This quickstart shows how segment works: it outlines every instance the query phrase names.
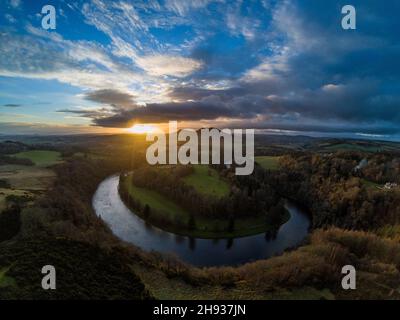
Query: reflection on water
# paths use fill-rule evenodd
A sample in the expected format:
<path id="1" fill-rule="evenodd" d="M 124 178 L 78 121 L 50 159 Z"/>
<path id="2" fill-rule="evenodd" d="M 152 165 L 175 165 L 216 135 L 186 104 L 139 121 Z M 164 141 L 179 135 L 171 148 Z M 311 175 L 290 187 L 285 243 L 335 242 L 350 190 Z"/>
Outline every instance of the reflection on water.
<path id="1" fill-rule="evenodd" d="M 278 232 L 280 230 L 272 229 L 274 230 L 269 230 L 265 232 L 265 240 L 268 242 L 272 241 L 270 240 L 275 240 L 277 238 Z"/>
<path id="2" fill-rule="evenodd" d="M 148 224 L 129 210 L 119 197 L 118 188 L 119 176 L 112 176 L 103 181 L 99 186 L 93 198 L 93 206 L 97 215 L 107 223 L 115 235 L 124 240 L 149 251 L 153 250 L 178 256 L 183 260 L 198 266 L 229 265 L 235 265 L 280 254 L 286 249 L 298 245 L 307 235 L 310 222 L 306 214 L 294 204 L 289 201 L 286 206 L 291 216 L 288 222 L 284 223 L 276 232 L 269 232 L 251 236 L 232 239 L 205 239 L 191 238 L 173 234 L 159 229 Z"/>
<path id="3" fill-rule="evenodd" d="M 233 238 L 229 238 L 228 240 L 227 238 L 226 249 L 228 249 L 232 248 L 234 240 Z"/>
<path id="4" fill-rule="evenodd" d="M 196 239 L 192 237 L 190 237 L 189 240 L 189 247 L 191 251 L 194 251 L 196 248 Z"/>

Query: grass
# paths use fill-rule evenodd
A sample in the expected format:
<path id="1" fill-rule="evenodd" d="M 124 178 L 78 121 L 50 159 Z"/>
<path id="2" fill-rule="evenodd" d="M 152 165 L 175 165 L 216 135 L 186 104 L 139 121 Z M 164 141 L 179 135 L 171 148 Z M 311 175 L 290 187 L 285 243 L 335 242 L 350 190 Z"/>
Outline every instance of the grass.
<path id="1" fill-rule="evenodd" d="M 34 151 L 27 151 L 18 153 L 13 155 L 14 156 L 18 158 L 29 159 L 37 166 L 44 167 L 50 166 L 61 162 L 61 155 L 60 153 L 55 151 L 37 150 L 32 150 Z"/>
<path id="2" fill-rule="evenodd" d="M 125 186 L 132 197 L 137 200 L 143 205 L 148 205 L 149 207 L 162 213 L 167 220 L 175 221 L 175 219 L 179 219 L 185 221 L 185 223 L 188 218 L 189 214 L 183 209 L 167 198 L 157 192 L 144 188 L 140 188 L 135 186 L 132 182 L 132 176 L 129 176 L 126 180 Z"/>
<path id="3" fill-rule="evenodd" d="M 0 288 L 2 288 L 12 286 L 16 286 L 16 284 L 14 279 L 15 278 L 9 277 L 6 275 L 10 268 L 11 267 L 7 267 L 5 268 L 0 268 Z"/>
<path id="4" fill-rule="evenodd" d="M 11 186 L 11 189 L 15 189 L 33 191 L 43 191 L 47 190 L 50 185 L 55 177 L 55 173 L 51 170 L 46 168 L 33 166 L 11 165 L 0 166 L 0 178 L 9 182 Z"/>
<path id="5" fill-rule="evenodd" d="M 361 179 L 362 184 L 366 186 L 368 188 L 378 189 L 383 186 L 379 184 L 365 179 Z"/>
<path id="6" fill-rule="evenodd" d="M 239 218 L 235 220 L 233 231 L 228 231 L 229 227 L 229 223 L 228 219 L 214 219 L 202 217 L 195 217 L 195 229 L 188 228 L 190 213 L 169 199 L 155 191 L 134 186 L 132 182 L 133 176 L 129 175 L 124 181 L 123 187 L 129 192 L 130 197 L 140 202 L 142 206 L 147 204 L 150 208 L 151 212 L 146 221 L 162 229 L 173 233 L 191 237 L 216 239 L 221 238 L 231 238 L 240 237 L 262 233 L 271 230 L 271 226 L 266 224 L 266 220 L 264 215 L 247 218 Z M 137 210 L 133 210 L 140 216 L 144 219 L 143 214 Z M 165 221 L 169 223 L 160 225 L 158 221 Z M 289 212 L 285 221 L 290 217 Z"/>
<path id="7" fill-rule="evenodd" d="M 279 168 L 279 161 L 280 157 L 278 156 L 257 156 L 256 158 L 255 156 L 255 161 L 263 168 L 269 170 L 278 170 Z"/>
<path id="8" fill-rule="evenodd" d="M 194 173 L 191 174 L 183 178 L 184 182 L 189 185 L 195 188 L 198 193 L 209 196 L 213 196 L 219 198 L 221 198 L 228 195 L 230 191 L 230 187 L 228 183 L 220 178 L 216 170 L 213 169 L 206 165 L 194 165 Z"/>

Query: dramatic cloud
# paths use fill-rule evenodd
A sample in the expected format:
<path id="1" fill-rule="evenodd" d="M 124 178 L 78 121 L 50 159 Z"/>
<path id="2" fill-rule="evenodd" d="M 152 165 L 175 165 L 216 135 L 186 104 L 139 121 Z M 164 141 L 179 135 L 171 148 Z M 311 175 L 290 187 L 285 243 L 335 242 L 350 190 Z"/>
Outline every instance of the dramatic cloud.
<path id="1" fill-rule="evenodd" d="M 341 5 L 332 0 L 236 1 L 210 0 L 120 1 L 78 1 L 63 8 L 66 16 L 73 16 L 80 32 L 48 32 L 41 29 L 34 20 L 30 20 L 19 30 L 9 21 L 5 32 L 0 32 L 0 77 L 54 81 L 78 88 L 79 94 L 75 92 L 71 103 L 57 107 L 55 114 L 67 114 L 88 119 L 97 127 L 126 127 L 138 122 L 158 123 L 176 120 L 200 125 L 243 127 L 272 130 L 327 132 L 352 132 L 361 135 L 390 135 L 400 131 L 400 69 L 399 58 L 400 2 L 389 0 L 383 4 L 373 0 L 354 0 L 352 4 L 357 8 L 357 30 L 342 30 L 341 25 Z M 18 102 L 27 105 L 24 100 L 8 99 L 1 104 Z M 19 7 L 8 13 L 15 18 Z"/>
<path id="2" fill-rule="evenodd" d="M 96 125 L 107 127 L 129 127 L 134 123 L 138 122 L 149 123 L 163 123 L 172 120 L 182 121 L 195 120 L 213 120 L 223 116 L 229 117 L 234 116 L 234 111 L 227 108 L 222 105 L 215 105 L 202 102 L 189 102 L 185 103 L 149 104 L 145 107 L 141 107 L 130 110 L 122 111 L 115 115 L 108 117 L 97 118 L 94 120 Z"/>
<path id="3" fill-rule="evenodd" d="M 95 102 L 103 104 L 108 104 L 115 107 L 121 107 L 125 108 L 134 106 L 134 96 L 128 93 L 125 93 L 117 90 L 107 89 L 99 90 L 91 92 L 85 94 L 85 99 Z"/>
<path id="4" fill-rule="evenodd" d="M 55 79 L 61 82 L 85 88 L 107 88 L 111 87 L 122 88 L 126 88 L 131 81 L 144 79 L 133 72 L 123 69 L 122 66 L 112 62 L 102 50 L 102 48 L 89 43 L 81 42 L 76 43 L 63 40 L 60 36 L 55 33 L 50 33 L 29 27 L 29 31 L 42 36 L 42 38 L 34 38 L 29 35 L 22 36 L 0 33 L 0 76 L 17 77 L 51 80 Z"/>

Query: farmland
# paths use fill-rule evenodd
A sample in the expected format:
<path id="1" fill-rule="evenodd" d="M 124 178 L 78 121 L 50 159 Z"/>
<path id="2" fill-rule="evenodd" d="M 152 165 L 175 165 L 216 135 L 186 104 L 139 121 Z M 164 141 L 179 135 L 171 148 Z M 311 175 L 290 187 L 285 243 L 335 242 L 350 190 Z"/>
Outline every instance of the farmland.
<path id="1" fill-rule="evenodd" d="M 279 168 L 279 158 L 281 157 L 275 156 L 258 156 L 254 158 L 256 162 L 257 163 L 262 167 L 265 169 L 270 170 L 278 170 Z"/>
<path id="2" fill-rule="evenodd" d="M 32 161 L 36 166 L 45 167 L 53 165 L 61 162 L 61 158 L 60 153 L 55 151 L 41 150 L 34 150 L 32 151 L 24 151 L 13 155 L 14 157 L 22 159 L 28 159 Z"/>
<path id="3" fill-rule="evenodd" d="M 11 195 L 18 196 L 32 197 L 33 196 L 48 189 L 55 177 L 55 173 L 47 167 L 61 162 L 61 155 L 59 152 L 46 150 L 31 150 L 29 151 L 24 151 L 13 154 L 10 156 L 20 159 L 28 159 L 32 161 L 34 165 L 7 164 L 0 166 L 0 179 L 4 184 L 0 189 L 0 209 L 4 209 L 6 205 L 6 198 Z"/>

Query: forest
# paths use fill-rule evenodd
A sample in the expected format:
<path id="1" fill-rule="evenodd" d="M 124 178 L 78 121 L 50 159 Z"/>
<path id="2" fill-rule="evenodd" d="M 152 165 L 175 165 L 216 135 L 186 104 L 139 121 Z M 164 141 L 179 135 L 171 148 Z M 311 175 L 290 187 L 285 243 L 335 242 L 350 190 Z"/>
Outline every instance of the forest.
<path id="1" fill-rule="evenodd" d="M 357 165 L 365 158 L 365 154 L 347 151 L 330 154 L 305 154 L 287 155 L 281 158 L 282 170 L 272 173 L 271 177 L 278 192 L 303 204 L 312 211 L 313 224 L 314 228 L 323 227 L 334 225 L 342 228 L 368 230 L 381 227 L 386 224 L 395 224 L 399 222 L 400 214 L 400 195 L 398 187 L 390 190 L 384 188 L 385 183 L 398 183 L 400 169 L 398 154 L 394 153 L 386 153 L 372 154 L 368 156 L 368 164 L 360 170 L 356 169 Z"/>

